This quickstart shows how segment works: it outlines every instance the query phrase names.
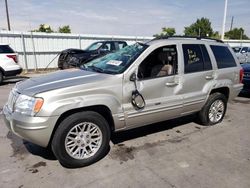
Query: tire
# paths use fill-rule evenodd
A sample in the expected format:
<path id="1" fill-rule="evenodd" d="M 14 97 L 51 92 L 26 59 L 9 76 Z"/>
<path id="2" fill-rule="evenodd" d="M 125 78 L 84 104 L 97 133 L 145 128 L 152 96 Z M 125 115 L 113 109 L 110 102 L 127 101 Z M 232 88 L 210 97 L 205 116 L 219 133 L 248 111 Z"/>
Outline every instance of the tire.
<path id="1" fill-rule="evenodd" d="M 227 106 L 227 99 L 224 94 L 218 93 L 214 93 L 209 96 L 207 101 L 201 110 L 198 114 L 199 122 L 203 125 L 214 125 L 221 122 L 223 119 L 226 112 Z"/>
<path id="2" fill-rule="evenodd" d="M 0 71 L 0 86 L 2 84 L 3 80 L 3 74 L 1 70 Z"/>
<path id="3" fill-rule="evenodd" d="M 99 114 L 95 112 L 90 111 L 86 111 L 73 114 L 69 116 L 61 122 L 55 133 L 51 144 L 53 153 L 62 165 L 69 168 L 74 168 L 86 166 L 91 164 L 99 160 L 105 156 L 109 148 L 110 134 L 110 129 L 108 124 L 106 120 Z"/>

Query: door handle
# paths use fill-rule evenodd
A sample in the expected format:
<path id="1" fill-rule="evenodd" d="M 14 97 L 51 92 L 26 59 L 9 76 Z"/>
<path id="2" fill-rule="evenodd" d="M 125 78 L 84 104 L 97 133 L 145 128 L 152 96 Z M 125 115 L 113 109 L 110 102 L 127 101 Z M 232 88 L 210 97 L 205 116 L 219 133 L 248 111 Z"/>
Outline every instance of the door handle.
<path id="1" fill-rule="evenodd" d="M 212 80 L 214 77 L 212 75 L 208 75 L 204 78 L 206 78 L 206 80 Z"/>
<path id="2" fill-rule="evenodd" d="M 166 86 L 171 87 L 178 85 L 178 82 L 168 82 L 167 81 Z"/>

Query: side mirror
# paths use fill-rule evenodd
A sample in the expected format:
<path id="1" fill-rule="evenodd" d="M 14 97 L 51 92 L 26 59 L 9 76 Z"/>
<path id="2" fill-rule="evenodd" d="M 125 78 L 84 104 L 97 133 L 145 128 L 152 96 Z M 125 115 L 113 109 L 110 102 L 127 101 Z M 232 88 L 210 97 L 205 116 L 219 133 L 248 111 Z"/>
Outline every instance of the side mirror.
<path id="1" fill-rule="evenodd" d="M 135 82 L 136 80 L 136 73 L 132 73 L 130 77 L 130 81 Z"/>
<path id="2" fill-rule="evenodd" d="M 145 101 L 143 97 L 138 91 L 139 90 L 136 90 L 132 92 L 132 98 L 131 102 L 134 107 L 136 110 L 140 110 L 144 108 L 145 106 Z"/>

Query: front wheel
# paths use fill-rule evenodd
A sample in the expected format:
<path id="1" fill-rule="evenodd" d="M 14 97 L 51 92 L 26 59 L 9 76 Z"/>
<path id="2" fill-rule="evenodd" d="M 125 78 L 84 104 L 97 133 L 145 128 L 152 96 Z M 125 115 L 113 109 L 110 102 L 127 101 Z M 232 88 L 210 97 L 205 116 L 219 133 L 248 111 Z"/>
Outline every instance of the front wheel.
<path id="1" fill-rule="evenodd" d="M 110 130 L 108 124 L 104 118 L 99 114 L 95 112 L 89 111 L 84 112 L 80 112 L 72 115 L 63 120 L 56 131 L 54 136 L 52 140 L 52 149 L 56 157 L 64 167 L 81 167 L 89 165 L 101 159 L 107 152 L 109 147 L 110 135 Z"/>
<path id="2" fill-rule="evenodd" d="M 199 119 L 201 124 L 206 125 L 213 125 L 218 123 L 222 121 L 224 117 L 226 111 L 227 105 L 227 99 L 224 94 L 218 93 L 214 93 L 210 95 L 207 101 L 200 112 L 198 113 Z"/>

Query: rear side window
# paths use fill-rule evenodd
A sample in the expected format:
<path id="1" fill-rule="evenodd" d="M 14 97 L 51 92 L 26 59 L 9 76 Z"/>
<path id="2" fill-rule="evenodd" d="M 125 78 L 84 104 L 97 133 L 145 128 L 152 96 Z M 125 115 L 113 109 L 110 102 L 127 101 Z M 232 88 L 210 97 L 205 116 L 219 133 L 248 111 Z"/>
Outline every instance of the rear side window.
<path id="1" fill-rule="evenodd" d="M 182 45 L 183 49 L 185 66 L 184 71 L 185 73 L 189 73 L 198 72 L 206 70 L 211 70 L 212 68 L 211 61 L 208 54 L 206 47 L 204 45 L 196 44 L 184 44 Z"/>
<path id="2" fill-rule="evenodd" d="M 233 57 L 233 56 L 228 48 L 228 47 L 223 46 L 219 46 L 211 45 L 211 49 L 212 49 L 214 55 L 217 62 L 217 65 L 219 69 L 231 67 L 235 67 L 236 65 L 236 63 Z"/>
<path id="3" fill-rule="evenodd" d="M 0 53 L 14 53 L 13 49 L 11 48 L 7 45 L 0 45 Z"/>

